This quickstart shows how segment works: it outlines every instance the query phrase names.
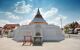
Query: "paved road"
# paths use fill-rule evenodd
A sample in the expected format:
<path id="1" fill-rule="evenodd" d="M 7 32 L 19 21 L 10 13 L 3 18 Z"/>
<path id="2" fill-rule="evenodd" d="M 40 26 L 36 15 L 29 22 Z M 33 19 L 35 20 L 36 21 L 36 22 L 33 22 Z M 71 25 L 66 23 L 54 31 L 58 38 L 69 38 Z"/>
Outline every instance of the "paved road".
<path id="1" fill-rule="evenodd" d="M 19 42 L 14 41 L 10 38 L 0 38 L 0 50 L 80 50 L 80 39 L 68 38 L 60 42 L 47 42 L 43 43 L 43 46 L 22 46 L 22 43 L 17 43 Z"/>

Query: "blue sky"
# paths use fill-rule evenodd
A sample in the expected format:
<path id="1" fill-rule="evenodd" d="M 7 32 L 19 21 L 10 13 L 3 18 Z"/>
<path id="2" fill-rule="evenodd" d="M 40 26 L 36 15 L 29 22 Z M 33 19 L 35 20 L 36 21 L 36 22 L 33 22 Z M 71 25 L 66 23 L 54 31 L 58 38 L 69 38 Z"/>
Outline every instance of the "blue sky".
<path id="1" fill-rule="evenodd" d="M 61 25 L 60 22 L 60 18 L 62 18 L 62 24 L 63 26 L 68 23 L 70 23 L 74 21 L 78 21 L 80 24 L 80 0 L 0 0 L 0 26 L 2 26 L 8 23 L 18 23 L 22 25 L 28 24 L 34 17 L 37 11 L 37 8 L 39 8 L 42 15 L 45 20 L 50 24 L 54 24 L 60 26 Z"/>

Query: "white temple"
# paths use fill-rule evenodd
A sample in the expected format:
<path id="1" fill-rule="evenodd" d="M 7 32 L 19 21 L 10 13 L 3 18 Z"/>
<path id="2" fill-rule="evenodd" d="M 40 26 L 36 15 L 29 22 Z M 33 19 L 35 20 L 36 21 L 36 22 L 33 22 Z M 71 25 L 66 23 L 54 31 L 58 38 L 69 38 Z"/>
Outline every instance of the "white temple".
<path id="1" fill-rule="evenodd" d="M 40 13 L 39 8 L 37 12 L 37 13 L 34 18 L 29 24 L 30 25 L 23 25 L 18 28 L 15 30 L 13 32 L 11 36 L 13 36 L 13 39 L 16 41 L 23 41 L 24 40 L 24 36 L 26 36 L 26 38 L 27 38 L 31 37 L 33 41 L 34 39 L 34 37 L 41 37 L 41 41 L 59 41 L 64 40 L 64 33 L 63 35 L 62 31 L 59 26 L 53 25 L 54 24 L 49 24 L 45 21 Z"/>

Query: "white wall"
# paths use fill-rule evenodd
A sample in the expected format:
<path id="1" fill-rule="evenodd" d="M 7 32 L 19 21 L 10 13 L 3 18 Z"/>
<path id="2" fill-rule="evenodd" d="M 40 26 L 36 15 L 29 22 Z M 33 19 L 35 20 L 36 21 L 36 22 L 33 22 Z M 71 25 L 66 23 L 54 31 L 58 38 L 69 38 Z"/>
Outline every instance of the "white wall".
<path id="1" fill-rule="evenodd" d="M 23 40 L 24 38 L 24 36 L 30 35 L 34 37 L 36 32 L 39 31 L 40 31 L 41 35 L 42 37 L 43 35 L 43 40 L 53 40 L 51 41 L 58 40 L 56 41 L 63 40 L 64 39 L 64 35 L 62 34 L 61 30 L 58 26 L 52 25 L 41 25 L 38 29 L 38 27 L 35 26 L 37 25 L 32 25 L 28 26 L 23 26 L 15 30 L 14 35 L 14 39 L 17 41 Z"/>
<path id="2" fill-rule="evenodd" d="M 23 26 L 19 28 L 14 32 L 14 40 L 19 41 L 20 41 L 24 40 L 24 36 L 32 36 L 33 31 L 31 26 Z"/>
<path id="3" fill-rule="evenodd" d="M 61 30 L 58 26 L 52 25 L 48 25 L 44 27 L 43 28 L 43 40 L 52 41 L 59 41 L 64 39 L 64 36 Z"/>

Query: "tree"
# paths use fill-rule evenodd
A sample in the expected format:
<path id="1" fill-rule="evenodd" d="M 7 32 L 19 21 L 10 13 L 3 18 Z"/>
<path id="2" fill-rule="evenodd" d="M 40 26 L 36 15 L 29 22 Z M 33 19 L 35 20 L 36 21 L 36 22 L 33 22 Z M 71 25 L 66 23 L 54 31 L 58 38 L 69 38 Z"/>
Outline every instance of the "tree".
<path id="1" fill-rule="evenodd" d="M 72 29 L 72 34 L 75 34 L 75 30 L 79 24 L 77 23 L 79 22 L 73 22 L 69 24 L 64 27 L 65 33 L 69 31 L 69 28 Z"/>
<path id="2" fill-rule="evenodd" d="M 70 24 L 70 28 L 72 29 L 72 33 L 75 34 L 75 31 L 74 31 L 77 27 L 78 26 L 78 22 L 74 22 Z"/>

